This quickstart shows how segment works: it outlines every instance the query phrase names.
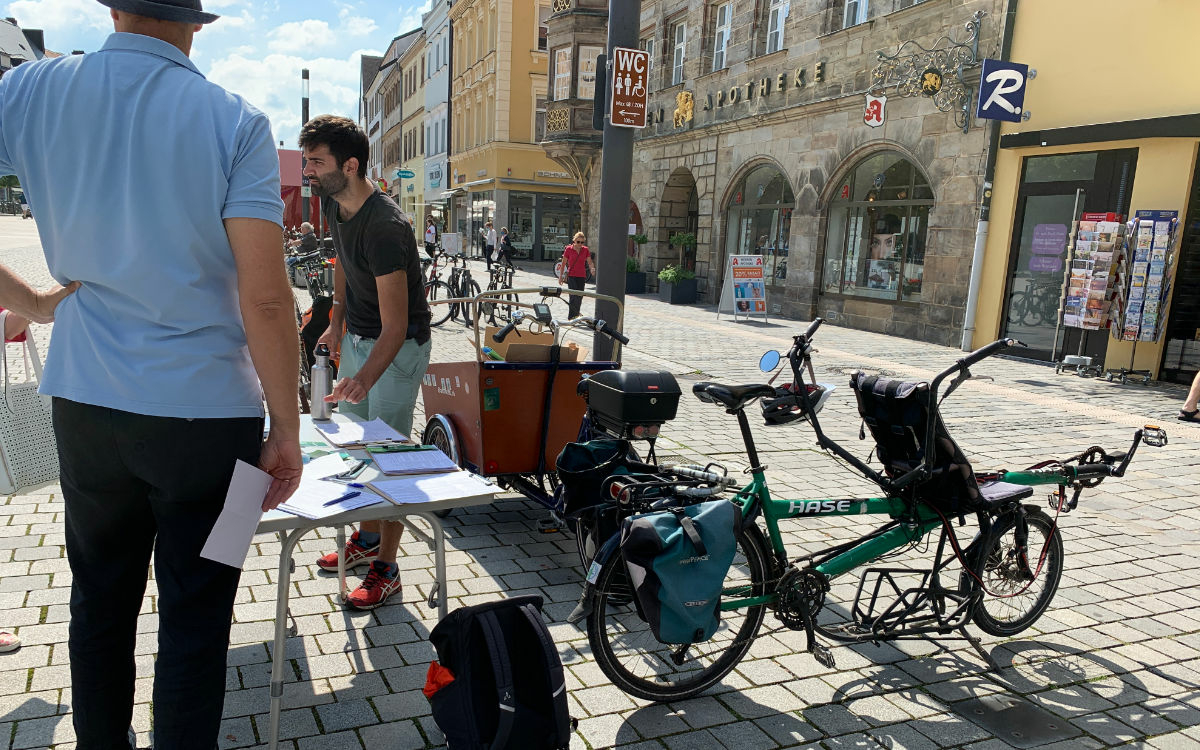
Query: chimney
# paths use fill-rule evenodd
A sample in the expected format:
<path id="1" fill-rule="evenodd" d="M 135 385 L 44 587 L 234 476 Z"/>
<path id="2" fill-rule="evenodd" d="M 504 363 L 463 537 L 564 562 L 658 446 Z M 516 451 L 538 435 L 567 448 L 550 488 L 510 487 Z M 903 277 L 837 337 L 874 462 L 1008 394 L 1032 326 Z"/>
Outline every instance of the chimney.
<path id="1" fill-rule="evenodd" d="M 85 51 L 81 50 L 74 50 L 70 53 L 73 55 L 83 55 Z"/>
<path id="2" fill-rule="evenodd" d="M 13 17 L 7 17 L 3 20 L 5 20 L 9 23 L 15 26 L 17 26 L 17 20 Z"/>

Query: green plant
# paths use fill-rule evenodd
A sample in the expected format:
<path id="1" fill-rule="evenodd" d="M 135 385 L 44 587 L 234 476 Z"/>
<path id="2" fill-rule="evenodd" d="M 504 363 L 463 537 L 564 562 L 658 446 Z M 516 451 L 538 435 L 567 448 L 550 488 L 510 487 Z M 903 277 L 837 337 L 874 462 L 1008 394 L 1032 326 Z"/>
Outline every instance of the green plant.
<path id="1" fill-rule="evenodd" d="M 688 232 L 677 232 L 670 235 L 668 241 L 670 245 L 683 248 L 695 246 L 697 242 L 695 234 Z"/>
<path id="2" fill-rule="evenodd" d="M 626 264 L 626 269 L 627 273 L 635 273 L 639 271 L 639 263 L 637 259 L 633 257 L 627 257 Z"/>
<path id="3" fill-rule="evenodd" d="M 658 272 L 658 277 L 661 282 L 674 284 L 684 280 L 688 280 L 696 278 L 694 272 L 676 265 L 670 265 L 665 267 Z"/>
<path id="4" fill-rule="evenodd" d="M 648 242 L 648 237 L 644 234 L 634 234 L 631 238 L 634 243 L 638 245 L 642 245 Z"/>

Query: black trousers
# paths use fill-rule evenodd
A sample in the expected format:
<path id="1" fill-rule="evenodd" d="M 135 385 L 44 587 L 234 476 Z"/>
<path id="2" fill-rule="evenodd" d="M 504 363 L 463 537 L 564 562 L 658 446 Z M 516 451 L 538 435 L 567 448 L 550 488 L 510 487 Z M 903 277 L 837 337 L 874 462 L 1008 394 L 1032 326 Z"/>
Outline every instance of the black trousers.
<path id="1" fill-rule="evenodd" d="M 569 295 L 569 310 L 568 317 L 572 318 L 579 317 L 583 298 L 581 295 Z M 581 291 L 585 289 L 586 277 L 580 277 L 568 276 L 568 289 Z"/>
<path id="2" fill-rule="evenodd" d="M 484 246 L 484 256 L 487 267 L 490 270 L 493 260 L 493 256 L 495 249 L 494 245 L 488 244 Z"/>
<path id="3" fill-rule="evenodd" d="M 223 506 L 236 458 L 257 465 L 261 448 L 263 424 L 261 418 L 188 419 L 145 416 L 56 398 L 53 403 L 53 419 L 60 457 L 68 559 L 73 576 L 69 638 L 73 715 L 78 750 L 126 750 L 133 706 L 135 634 L 153 552 L 160 629 L 153 692 L 155 745 L 174 750 L 211 750 L 216 747 L 222 712 L 231 617 L 240 571 L 198 556 Z"/>

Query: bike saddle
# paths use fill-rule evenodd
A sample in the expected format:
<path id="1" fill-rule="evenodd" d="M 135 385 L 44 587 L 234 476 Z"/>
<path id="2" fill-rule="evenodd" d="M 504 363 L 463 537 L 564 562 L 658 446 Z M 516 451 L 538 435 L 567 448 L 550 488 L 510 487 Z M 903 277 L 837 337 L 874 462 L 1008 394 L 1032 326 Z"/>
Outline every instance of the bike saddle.
<path id="1" fill-rule="evenodd" d="M 748 384 L 735 386 L 709 382 L 701 382 L 693 385 L 693 392 L 701 401 L 721 404 L 731 411 L 741 410 L 745 405 L 758 398 L 775 396 L 775 388 L 765 384 Z"/>

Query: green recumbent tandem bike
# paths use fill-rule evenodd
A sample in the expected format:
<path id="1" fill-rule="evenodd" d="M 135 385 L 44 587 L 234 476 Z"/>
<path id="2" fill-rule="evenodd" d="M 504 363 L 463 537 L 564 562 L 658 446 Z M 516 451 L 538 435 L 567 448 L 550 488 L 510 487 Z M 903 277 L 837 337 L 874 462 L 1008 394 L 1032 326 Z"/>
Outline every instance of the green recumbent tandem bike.
<path id="1" fill-rule="evenodd" d="M 769 611 L 787 629 L 805 632 L 808 651 L 827 669 L 835 666 L 832 646 L 927 638 L 968 640 L 994 669 L 996 664 L 966 628 L 971 621 L 987 634 L 1006 637 L 1020 633 L 1035 623 L 1051 604 L 1062 574 L 1064 552 L 1057 519 L 1075 508 L 1082 492 L 1110 476 L 1123 476 L 1139 444 L 1166 445 L 1166 433 L 1152 425 L 1136 431 L 1128 451 L 1111 453 L 1095 446 L 1070 459 L 1048 461 L 1020 471 L 975 472 L 945 428 L 939 413 L 939 390 L 952 375 L 943 398 L 971 376 L 969 367 L 1019 342 L 1004 338 L 969 354 L 928 382 L 905 382 L 857 373 L 851 380 L 860 413 L 875 442 L 875 455 L 884 467 L 879 473 L 825 435 L 816 416 L 822 402 L 811 362 L 812 338 L 823 321 L 818 317 L 785 354 L 795 379 L 787 386 L 696 383 L 692 391 L 700 400 L 723 407 L 739 423 L 752 480 L 743 488 L 718 465 L 666 467 L 656 478 L 610 477 L 605 491 L 622 517 L 715 498 L 728 489 L 742 511 L 735 558 L 722 587 L 719 630 L 705 642 L 662 644 L 638 613 L 616 534 L 603 544 L 593 560 L 575 620 L 585 617 L 591 650 L 606 676 L 626 693 L 651 701 L 675 701 L 699 694 L 725 677 L 747 654 Z M 841 459 L 883 489 L 883 498 L 773 499 L 755 445 L 745 407 L 760 400 L 768 422 L 808 421 L 820 448 Z M 887 520 L 865 536 L 790 560 L 779 530 L 780 520 L 875 515 Z M 933 540 L 937 540 L 926 568 L 871 566 L 862 571 L 847 615 L 826 609 L 832 581 L 881 558 L 903 554 Z M 1049 512 L 1027 502 L 1036 486 L 1050 486 Z M 962 524 L 971 516 L 978 524 L 970 543 L 961 543 L 952 523 Z M 759 367 L 769 373 L 779 365 L 780 354 L 768 351 Z"/>

